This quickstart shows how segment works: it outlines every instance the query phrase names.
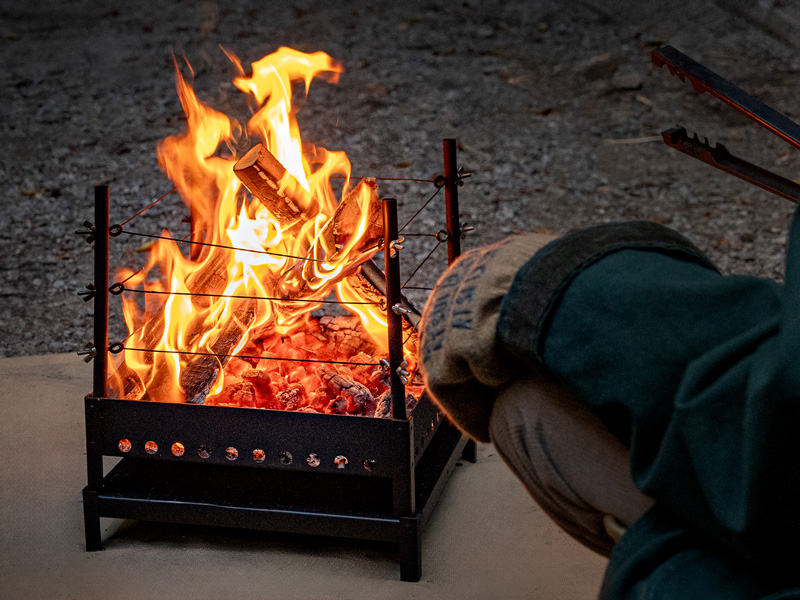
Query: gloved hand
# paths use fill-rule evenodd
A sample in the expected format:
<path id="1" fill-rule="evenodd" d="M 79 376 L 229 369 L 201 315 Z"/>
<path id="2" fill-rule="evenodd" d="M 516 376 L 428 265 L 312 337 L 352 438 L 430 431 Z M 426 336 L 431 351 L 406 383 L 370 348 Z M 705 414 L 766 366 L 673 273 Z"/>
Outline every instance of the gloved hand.
<path id="1" fill-rule="evenodd" d="M 539 250 L 555 238 L 541 234 L 525 234 L 511 237 L 492 245 L 470 251 L 461 256 L 440 278 L 426 304 L 420 325 L 420 361 L 427 388 L 435 400 L 457 426 L 473 438 L 489 443 L 489 421 L 497 389 L 516 375 L 515 366 L 504 353 L 496 338 L 496 328 L 501 301 L 511 285 L 518 270 Z"/>

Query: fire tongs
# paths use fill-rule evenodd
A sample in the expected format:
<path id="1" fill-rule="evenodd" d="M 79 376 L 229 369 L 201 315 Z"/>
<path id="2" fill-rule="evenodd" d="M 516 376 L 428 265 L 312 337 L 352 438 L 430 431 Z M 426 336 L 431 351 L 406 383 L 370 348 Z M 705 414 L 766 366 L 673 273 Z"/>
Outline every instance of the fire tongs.
<path id="1" fill-rule="evenodd" d="M 697 94 L 707 92 L 743 113 L 800 150 L 800 126 L 692 59 L 670 46 L 665 46 L 652 54 L 652 61 L 658 67 L 667 66 L 671 74 L 678 76 L 683 82 L 688 78 Z M 712 147 L 706 138 L 701 142 L 696 133 L 690 137 L 685 128 L 678 126 L 662 133 L 664 142 L 669 146 L 703 162 L 795 203 L 800 203 L 800 184 L 737 157 L 730 153 L 723 144 L 717 143 Z"/>

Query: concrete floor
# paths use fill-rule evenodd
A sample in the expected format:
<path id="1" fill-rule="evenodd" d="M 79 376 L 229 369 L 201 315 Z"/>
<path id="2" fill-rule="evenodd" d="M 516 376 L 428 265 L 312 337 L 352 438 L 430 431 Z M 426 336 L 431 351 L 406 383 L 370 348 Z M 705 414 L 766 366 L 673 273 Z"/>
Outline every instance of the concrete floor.
<path id="1" fill-rule="evenodd" d="M 104 520 L 105 551 L 84 553 L 81 490 L 85 484 L 83 396 L 91 388 L 91 367 L 72 354 L 1 359 L 0 369 L 0 599 L 131 600 L 142 598 L 298 600 L 379 598 L 578 599 L 596 598 L 606 561 L 578 544 L 557 528 L 541 512 L 490 446 L 481 446 L 477 463 L 457 467 L 423 537 L 423 579 L 418 583 L 400 582 L 395 547 L 387 544 L 203 527 L 111 520 Z"/>

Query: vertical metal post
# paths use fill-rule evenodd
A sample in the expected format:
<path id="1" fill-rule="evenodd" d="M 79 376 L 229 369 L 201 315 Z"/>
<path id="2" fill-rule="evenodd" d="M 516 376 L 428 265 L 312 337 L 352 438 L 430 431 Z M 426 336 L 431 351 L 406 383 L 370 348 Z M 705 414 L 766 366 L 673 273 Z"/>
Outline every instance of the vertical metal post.
<path id="1" fill-rule="evenodd" d="M 447 244 L 448 248 L 448 264 L 452 264 L 461 253 L 461 233 L 459 221 L 458 186 L 458 172 L 455 139 L 443 139 L 443 154 L 445 187 L 446 225 L 448 236 Z"/>
<path id="2" fill-rule="evenodd" d="M 461 229 L 459 221 L 458 182 L 457 149 L 456 139 L 443 139 L 443 154 L 445 185 L 446 224 L 448 235 L 448 265 L 452 264 L 461 253 Z M 474 440 L 468 440 L 461 457 L 470 462 L 475 463 L 477 456 L 477 447 Z"/>
<path id="3" fill-rule="evenodd" d="M 85 398 L 85 416 L 87 451 L 87 471 L 88 485 L 83 491 L 85 537 L 87 551 L 101 550 L 102 545 L 98 494 L 103 484 L 102 427 L 100 412 L 100 399 L 107 396 L 108 329 L 109 229 L 109 186 L 97 186 L 95 190 L 94 251 L 94 285 L 95 289 L 94 306 L 94 335 L 93 384 L 92 395 Z"/>
<path id="4" fill-rule="evenodd" d="M 95 191 L 95 248 L 94 281 L 95 290 L 94 305 L 94 346 L 96 353 L 93 365 L 93 396 L 98 398 L 107 396 L 108 331 L 109 229 L 109 186 L 96 186 Z"/>
<path id="5" fill-rule="evenodd" d="M 392 404 L 392 416 L 396 419 L 406 419 L 405 398 L 405 387 L 397 371 L 403 361 L 402 317 L 393 311 L 393 307 L 401 302 L 401 289 L 400 276 L 399 253 L 393 249 L 393 243 L 398 237 L 397 199 L 383 199 L 382 203 L 384 226 L 384 241 L 386 292 L 386 314 L 388 326 L 389 363 Z"/>

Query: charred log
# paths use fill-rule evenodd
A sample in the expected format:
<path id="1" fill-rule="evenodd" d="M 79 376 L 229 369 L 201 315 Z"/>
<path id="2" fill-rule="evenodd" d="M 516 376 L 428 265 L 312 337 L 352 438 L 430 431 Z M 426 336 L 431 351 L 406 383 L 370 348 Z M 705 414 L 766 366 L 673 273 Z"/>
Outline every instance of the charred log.
<path id="1" fill-rule="evenodd" d="M 328 412 L 356 414 L 364 414 L 371 403 L 375 403 L 373 396 L 366 386 L 344 376 L 334 368 L 323 366 L 318 369 L 318 373 L 323 383 L 339 396 L 330 402 Z"/>
<path id="2" fill-rule="evenodd" d="M 180 383 L 185 392 L 186 402 L 197 404 L 203 403 L 209 391 L 216 381 L 221 370 L 229 360 L 231 352 L 239 343 L 243 336 L 255 319 L 257 300 L 250 299 L 240 302 L 234 311 L 233 315 L 223 326 L 217 338 L 213 343 L 210 349 L 214 356 L 200 356 L 191 361 L 186 367 L 182 369 Z M 148 396 L 152 392 L 148 389 Z"/>

